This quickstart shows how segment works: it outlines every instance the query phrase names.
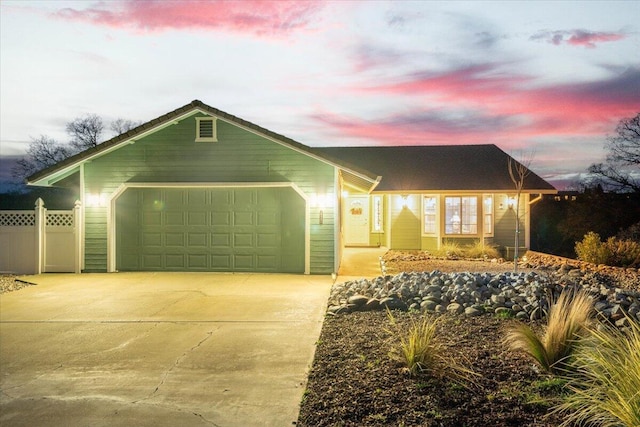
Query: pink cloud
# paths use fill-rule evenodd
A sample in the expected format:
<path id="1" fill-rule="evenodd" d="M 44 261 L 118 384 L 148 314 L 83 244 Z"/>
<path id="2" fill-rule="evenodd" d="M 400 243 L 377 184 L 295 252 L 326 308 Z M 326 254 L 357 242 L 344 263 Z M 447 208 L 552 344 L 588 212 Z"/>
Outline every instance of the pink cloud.
<path id="1" fill-rule="evenodd" d="M 556 85 L 545 87 L 533 87 L 533 78 L 499 73 L 496 65 L 485 64 L 444 73 L 416 73 L 398 81 L 377 85 L 351 89 L 355 93 L 380 96 L 404 96 L 422 100 L 422 107 L 409 112 L 372 119 L 340 116 L 323 112 L 311 117 L 339 135 L 375 144 L 466 144 L 491 143 L 511 147 L 524 146 L 533 139 L 563 137 L 592 138 L 606 135 L 620 118 L 636 114 L 640 105 L 640 69 L 631 69 L 607 80 L 584 83 Z"/>
<path id="2" fill-rule="evenodd" d="M 198 2 L 151 0 L 144 1 L 128 0 L 119 3 L 101 2 L 89 8 L 80 10 L 69 8 L 58 11 L 55 15 L 60 18 L 116 28 L 132 28 L 151 31 L 161 31 L 171 29 L 217 30 L 250 33 L 258 35 L 278 35 L 310 26 L 313 15 L 323 7 L 323 2 L 273 1 L 250 0 L 240 1 L 202 1 Z"/>
<path id="3" fill-rule="evenodd" d="M 597 44 L 607 42 L 617 41 L 626 38 L 626 34 L 622 33 L 608 32 L 597 32 L 579 29 L 575 29 L 573 30 L 551 31 L 542 31 L 531 37 L 532 40 L 544 40 L 554 45 L 567 44 L 574 46 L 581 46 L 589 48 L 595 48 Z"/>

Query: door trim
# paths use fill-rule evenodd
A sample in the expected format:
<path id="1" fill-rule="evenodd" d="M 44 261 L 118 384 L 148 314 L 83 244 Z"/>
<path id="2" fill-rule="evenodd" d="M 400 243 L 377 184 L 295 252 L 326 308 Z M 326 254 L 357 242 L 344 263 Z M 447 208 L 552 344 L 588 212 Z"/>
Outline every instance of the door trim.
<path id="1" fill-rule="evenodd" d="M 116 203 L 119 197 L 127 190 L 131 188 L 283 188 L 290 187 L 304 199 L 305 203 L 305 245 L 304 274 L 310 274 L 310 199 L 295 183 L 287 182 L 257 182 L 239 183 L 235 182 L 229 183 L 173 183 L 137 182 L 135 183 L 122 183 L 109 197 L 109 202 L 107 205 L 107 272 L 117 272 L 116 265 Z"/>

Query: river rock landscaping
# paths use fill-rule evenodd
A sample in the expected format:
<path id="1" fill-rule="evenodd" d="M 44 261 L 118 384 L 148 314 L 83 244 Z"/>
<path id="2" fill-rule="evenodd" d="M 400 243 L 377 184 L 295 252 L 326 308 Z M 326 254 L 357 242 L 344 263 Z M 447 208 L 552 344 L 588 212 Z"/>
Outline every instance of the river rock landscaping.
<path id="1" fill-rule="evenodd" d="M 640 321 L 640 275 L 637 269 L 615 269 L 531 252 L 519 266 L 520 273 L 512 273 L 513 264 L 499 261 L 434 259 L 422 254 L 391 253 L 384 256 L 388 275 L 336 284 L 332 289 L 326 317 L 300 411 L 298 426 L 558 426 L 564 418 L 549 411 L 564 393 L 563 382 L 545 374 L 525 355 L 508 349 L 503 340 L 506 330 L 515 323 L 525 321 L 540 332 L 544 326 L 544 315 L 549 303 L 564 288 L 585 288 L 594 299 L 594 307 L 600 320 L 622 327 L 631 319 Z M 449 353 L 479 376 L 464 386 L 446 376 L 420 374 L 414 378 L 408 375 L 401 364 L 389 357 L 391 346 L 397 339 L 390 331 L 386 308 L 393 309 L 393 315 L 400 324 L 407 324 L 419 314 L 439 316 L 437 336 Z"/>

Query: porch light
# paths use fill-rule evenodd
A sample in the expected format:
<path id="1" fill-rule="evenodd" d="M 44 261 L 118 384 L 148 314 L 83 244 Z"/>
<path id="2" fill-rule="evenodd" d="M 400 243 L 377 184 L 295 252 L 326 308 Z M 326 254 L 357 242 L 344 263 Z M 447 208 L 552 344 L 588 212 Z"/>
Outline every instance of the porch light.
<path id="1" fill-rule="evenodd" d="M 406 194 L 401 196 L 402 200 L 402 204 L 404 210 L 405 209 L 408 207 L 408 194 L 407 196 Z"/>
<path id="2" fill-rule="evenodd" d="M 105 207 L 107 203 L 107 198 L 105 194 L 104 194 L 91 193 L 87 195 L 86 201 L 86 205 L 89 207 Z"/>
<path id="3" fill-rule="evenodd" d="M 514 209 L 516 205 L 516 197 L 508 197 L 507 200 L 507 204 L 509 209 Z"/>
<path id="4" fill-rule="evenodd" d="M 332 200 L 330 196 L 325 194 L 314 194 L 310 199 L 310 207 L 319 209 L 319 224 L 322 225 L 323 223 L 324 209 L 328 207 L 332 206 Z"/>

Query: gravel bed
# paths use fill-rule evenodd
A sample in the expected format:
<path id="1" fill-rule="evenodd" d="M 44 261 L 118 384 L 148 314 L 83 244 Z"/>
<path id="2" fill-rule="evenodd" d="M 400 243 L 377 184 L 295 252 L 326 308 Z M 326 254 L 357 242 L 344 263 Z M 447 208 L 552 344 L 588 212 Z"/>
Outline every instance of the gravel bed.
<path id="1" fill-rule="evenodd" d="M 26 282 L 18 280 L 16 275 L 8 274 L 0 274 L 0 294 L 19 290 L 28 286 L 33 286 L 33 284 Z"/>

